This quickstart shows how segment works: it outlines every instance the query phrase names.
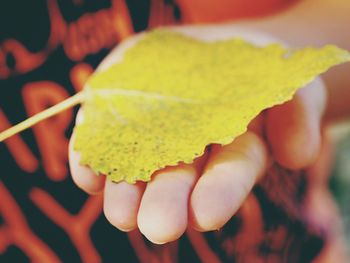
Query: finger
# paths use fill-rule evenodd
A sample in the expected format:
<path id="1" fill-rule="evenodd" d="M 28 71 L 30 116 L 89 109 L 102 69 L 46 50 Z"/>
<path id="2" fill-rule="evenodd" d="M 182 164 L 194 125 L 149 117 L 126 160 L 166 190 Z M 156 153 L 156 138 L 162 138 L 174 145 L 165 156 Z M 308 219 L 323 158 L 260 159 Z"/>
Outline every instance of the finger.
<path id="1" fill-rule="evenodd" d="M 148 239 L 154 243 L 160 244 L 172 241 L 178 239 L 185 231 L 187 227 L 188 217 L 188 202 L 190 194 L 197 177 L 197 173 L 194 165 L 180 165 L 178 166 L 165 169 L 157 173 L 147 186 L 142 199 L 138 215 L 138 226 L 140 230 Z"/>
<path id="2" fill-rule="evenodd" d="M 104 213 L 108 221 L 113 225 L 119 229 L 123 231 L 131 231 L 137 227 L 137 214 L 143 192 L 145 187 L 145 183 L 139 182 L 133 185 L 125 182 L 115 183 L 109 180 L 106 180 L 104 192 Z"/>
<path id="3" fill-rule="evenodd" d="M 80 165 L 80 154 L 73 150 L 74 138 L 74 132 L 69 143 L 69 163 L 71 175 L 73 180 L 77 186 L 86 192 L 90 194 L 97 194 L 101 193 L 104 187 L 105 177 L 104 175 L 97 176 L 92 170 L 85 166 Z"/>
<path id="4" fill-rule="evenodd" d="M 247 132 L 240 136 L 229 145 L 222 147 L 218 147 L 211 152 L 206 166 L 193 191 L 190 201 L 190 223 L 196 230 L 203 231 L 216 230 L 223 226 L 234 214 L 241 205 L 251 190 L 256 181 L 265 171 L 267 164 L 267 151 L 263 142 L 258 136 L 251 132 Z"/>
<path id="5" fill-rule="evenodd" d="M 267 135 L 270 146 L 275 159 L 283 166 L 290 169 L 299 169 L 307 167 L 314 162 L 320 149 L 321 138 L 320 133 L 321 120 L 326 104 L 326 92 L 322 81 L 318 79 L 299 91 L 292 100 L 282 105 L 271 108 L 267 113 L 266 128 Z"/>
<path id="6" fill-rule="evenodd" d="M 96 176 L 92 170 L 85 166 L 80 165 L 80 154 L 73 149 L 74 142 L 75 138 L 75 134 L 73 131 L 69 144 L 69 166 L 73 181 L 75 182 L 77 186 L 85 191 L 90 194 L 99 194 L 104 189 L 105 176 L 99 175 L 101 176 Z M 80 109 L 77 115 L 76 122 L 79 123 L 83 120 L 83 113 Z"/>

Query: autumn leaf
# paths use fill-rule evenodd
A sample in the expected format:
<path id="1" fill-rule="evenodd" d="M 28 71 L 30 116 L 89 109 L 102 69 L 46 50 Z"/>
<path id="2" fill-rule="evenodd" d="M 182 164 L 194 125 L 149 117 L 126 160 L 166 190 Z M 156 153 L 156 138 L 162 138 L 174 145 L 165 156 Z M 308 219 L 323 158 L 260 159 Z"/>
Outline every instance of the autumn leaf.
<path id="1" fill-rule="evenodd" d="M 166 30 L 156 30 L 144 35 L 140 41 L 126 52 L 122 61 L 93 76 L 84 90 L 84 122 L 76 126 L 76 139 L 74 148 L 81 153 L 81 163 L 88 166 L 98 174 L 106 174 L 110 180 L 117 182 L 124 180 L 131 184 L 138 180 L 149 181 L 153 172 L 161 168 L 181 162 L 190 163 L 198 156 L 202 155 L 206 146 L 213 143 L 228 144 L 245 131 L 249 122 L 263 110 L 291 99 L 297 89 L 304 86 L 330 67 L 350 59 L 349 53 L 331 45 L 318 49 L 308 47 L 300 50 L 289 50 L 277 44 L 271 44 L 264 47 L 258 47 L 241 39 L 234 39 L 209 43 Z"/>

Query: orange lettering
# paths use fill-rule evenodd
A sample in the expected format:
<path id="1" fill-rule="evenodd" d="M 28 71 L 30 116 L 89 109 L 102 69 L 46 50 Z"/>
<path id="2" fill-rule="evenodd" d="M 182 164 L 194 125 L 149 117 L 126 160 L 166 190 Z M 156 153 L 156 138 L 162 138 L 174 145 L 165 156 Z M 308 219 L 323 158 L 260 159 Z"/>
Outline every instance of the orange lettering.
<path id="1" fill-rule="evenodd" d="M 83 88 L 90 75 L 93 73 L 93 69 L 91 66 L 91 65 L 84 63 L 80 63 L 73 67 L 70 72 L 70 78 L 73 85 L 76 91 L 77 92 L 81 91 Z"/>
<path id="2" fill-rule="evenodd" d="M 113 0 L 112 4 L 113 14 L 113 19 L 114 29 L 119 35 L 119 39 L 122 40 L 130 36 L 134 33 L 131 17 L 129 11 L 125 2 L 125 0 Z"/>
<path id="3" fill-rule="evenodd" d="M 9 39 L 4 41 L 0 46 L 0 79 L 4 79 L 16 74 L 23 74 L 33 70 L 40 66 L 44 63 L 51 52 L 62 43 L 66 54 L 72 61 L 81 61 L 89 54 L 93 54 L 98 52 L 103 48 L 110 48 L 116 44 L 118 40 L 126 38 L 134 33 L 132 22 L 125 0 L 114 0 L 112 3 L 112 8 L 99 10 L 95 13 L 89 13 L 85 14 L 75 21 L 68 24 L 64 19 L 58 5 L 57 0 L 47 0 L 47 4 L 50 23 L 50 34 L 44 47 L 41 51 L 34 53 L 30 52 L 23 43 L 21 43 L 15 39 Z M 15 63 L 13 69 L 7 65 L 6 58 L 9 55 L 13 56 Z"/>
<path id="4" fill-rule="evenodd" d="M 89 235 L 92 226 L 102 212 L 102 196 L 93 196 L 89 197 L 78 214 L 74 215 L 69 214 L 50 194 L 38 188 L 33 188 L 30 193 L 30 198 L 46 216 L 63 229 L 69 236 L 76 248 L 83 262 L 97 263 L 101 262 L 101 258 L 98 252 L 94 246 Z"/>
<path id="5" fill-rule="evenodd" d="M 63 40 L 67 30 L 67 26 L 60 11 L 60 9 L 58 5 L 57 0 L 47 0 L 48 11 L 49 15 L 50 23 L 51 27 L 50 28 L 50 35 L 48 40 L 46 49 L 51 50 L 59 45 Z"/>
<path id="6" fill-rule="evenodd" d="M 118 39 L 118 37 L 117 39 L 118 33 L 114 30 L 113 23 L 113 10 L 101 10 L 97 12 L 96 11 L 95 18 L 97 22 L 98 20 L 98 22 L 95 27 L 94 33 L 94 37 L 99 40 L 99 41 L 105 48 L 109 48 L 113 47 L 116 43 Z"/>
<path id="7" fill-rule="evenodd" d="M 166 4 L 164 0 L 151 0 L 150 14 L 148 24 L 148 28 L 152 28 L 163 25 L 171 24 L 175 23 L 174 11 L 174 7 L 172 5 Z"/>
<path id="8" fill-rule="evenodd" d="M 69 27 L 67 33 L 66 38 L 63 44 L 64 49 L 66 54 L 71 60 L 75 61 L 79 61 L 83 59 L 84 55 L 84 47 L 80 47 L 79 45 L 77 27 L 75 23 L 72 23 Z M 79 49 L 82 48 L 83 50 Z"/>
<path id="9" fill-rule="evenodd" d="M 23 170 L 31 173 L 35 171 L 37 169 L 38 165 L 38 161 L 35 157 L 31 151 L 18 134 L 13 136 L 4 142 L 5 144 L 8 148 L 18 166 Z M 8 121 L 4 113 L 0 110 L 0 132 L 10 127 L 11 125 Z"/>
<path id="10" fill-rule="evenodd" d="M 51 26 L 51 30 L 49 38 L 44 48 L 40 51 L 36 53 L 31 52 L 20 42 L 14 39 L 9 39 L 4 41 L 0 47 L 2 50 L 0 53 L 0 79 L 5 79 L 11 75 L 18 74 L 23 74 L 33 70 L 43 64 L 46 60 L 51 51 L 59 45 L 63 38 L 66 30 L 66 25 L 59 10 L 56 0 L 48 0 L 48 9 L 50 22 Z M 15 61 L 14 69 L 7 66 L 6 64 L 6 55 L 12 55 Z"/>
<path id="11" fill-rule="evenodd" d="M 144 239 L 141 234 L 139 230 L 135 230 L 128 233 L 128 237 L 131 244 L 135 251 L 136 255 L 138 259 L 141 263 L 146 263 L 150 262 L 155 263 L 170 263 L 177 262 L 178 252 L 178 242 L 176 241 L 169 243 L 165 245 L 154 245 L 149 242 L 146 244 Z"/>
<path id="12" fill-rule="evenodd" d="M 9 77 L 11 73 L 9 67 L 7 65 L 6 56 L 7 54 L 1 49 L 1 45 L 0 48 L 0 79 L 4 79 Z"/>
<path id="13" fill-rule="evenodd" d="M 14 69 L 7 67 L 6 60 L 1 63 L 6 65 L 7 70 L 1 69 L 6 74 L 0 75 L 0 79 L 6 78 L 10 74 L 22 74 L 27 72 L 41 65 L 45 60 L 47 56 L 43 53 L 33 53 L 29 52 L 27 48 L 22 44 L 16 40 L 10 39 L 2 43 L 1 48 L 5 54 L 2 56 L 12 55 L 15 61 Z"/>
<path id="14" fill-rule="evenodd" d="M 218 263 L 222 262 L 220 260 L 210 247 L 207 242 L 203 234 L 193 229 L 189 228 L 188 228 L 186 232 L 188 238 L 198 256 L 203 263 Z"/>
<path id="15" fill-rule="evenodd" d="M 49 178 L 55 181 L 61 181 L 66 177 L 68 172 L 66 166 L 67 158 L 68 141 L 65 136 L 65 132 L 72 119 L 72 110 L 68 110 L 61 113 L 56 116 L 42 122 L 33 127 L 34 133 L 42 156 L 44 168 Z M 22 90 L 24 102 L 28 115 L 31 116 L 67 98 L 69 95 L 62 86 L 52 82 L 46 81 L 41 81 L 33 83 L 26 84 Z"/>
<path id="16" fill-rule="evenodd" d="M 60 262 L 59 258 L 55 254 L 50 248 L 31 231 L 21 210 L 3 183 L 0 182 L 0 213 L 5 222 L 0 229 L 0 253 L 6 250 L 9 245 L 14 245 L 21 249 L 29 258 L 31 262 L 48 262 L 53 263 Z"/>
<path id="17" fill-rule="evenodd" d="M 94 54 L 98 52 L 103 48 L 110 48 L 115 45 L 118 39 L 118 34 L 115 27 L 113 25 L 113 17 L 110 9 L 103 9 L 93 14 L 85 14 L 76 21 L 69 24 L 67 34 L 64 41 L 63 46 L 66 53 L 69 58 L 74 61 L 82 61 L 86 55 L 90 54 Z"/>

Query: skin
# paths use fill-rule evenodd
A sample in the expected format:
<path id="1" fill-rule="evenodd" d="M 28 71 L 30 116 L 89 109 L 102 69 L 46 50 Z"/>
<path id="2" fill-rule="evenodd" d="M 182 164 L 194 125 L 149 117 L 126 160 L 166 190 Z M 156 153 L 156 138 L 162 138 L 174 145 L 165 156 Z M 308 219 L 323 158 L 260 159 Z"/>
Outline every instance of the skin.
<path id="1" fill-rule="evenodd" d="M 338 115 L 345 111 L 327 107 L 327 93 L 324 81 L 317 79 L 306 87 L 299 90 L 291 101 L 267 110 L 252 122 L 247 132 L 239 137 L 231 144 L 223 147 L 216 146 L 193 164 L 163 169 L 155 174 L 150 182 L 131 185 L 124 183 L 112 183 L 103 176 L 95 176 L 90 169 L 79 165 L 79 153 L 72 151 L 74 133 L 71 140 L 69 158 L 72 177 L 78 187 L 91 194 L 104 194 L 104 213 L 109 222 L 121 231 L 130 231 L 137 228 L 153 243 L 161 244 L 177 240 L 189 226 L 199 231 L 207 231 L 219 229 L 232 217 L 245 200 L 252 188 L 264 174 L 273 159 L 288 169 L 302 169 L 313 164 L 319 155 L 321 144 L 321 125 L 326 107 L 328 116 Z M 306 36 L 301 32 L 284 29 L 289 27 L 295 29 L 294 19 L 298 19 L 306 7 L 302 4 L 279 16 L 264 19 L 258 22 L 252 21 L 243 22 L 239 25 L 191 26 L 172 28 L 186 34 L 205 39 L 222 39 L 240 36 L 259 44 L 280 41 L 270 34 L 286 40 L 294 46 L 312 44 L 317 45 L 330 42 L 347 47 L 342 38 L 322 39 L 315 33 L 313 38 L 311 33 Z M 124 51 L 139 39 L 135 36 L 118 46 L 104 61 L 98 69 L 101 70 L 120 60 Z M 340 73 L 333 73 L 325 77 L 329 87 L 337 78 L 339 87 L 345 84 L 339 82 Z M 315 0 L 304 1 L 312 8 L 318 9 Z M 337 93 L 328 87 L 330 95 L 330 105 Z M 76 121 L 81 121 L 84 113 L 80 112 Z M 261 135 L 262 130 L 266 135 L 265 141 Z M 308 26 L 310 19 L 303 22 Z M 326 13 L 326 7 L 320 11 Z M 318 18 L 316 11 L 313 16 Z M 286 37 L 283 32 L 290 34 Z M 326 2 L 322 0 L 318 4 Z"/>
<path id="2" fill-rule="evenodd" d="M 268 167 L 268 159 L 274 158 L 286 167 L 294 169 L 299 169 L 313 162 L 319 150 L 320 140 L 320 120 L 324 109 L 326 98 L 322 81 L 317 80 L 297 93 L 294 99 L 282 106 L 276 107 L 268 111 L 255 120 L 251 125 L 249 131 L 239 137 L 231 144 L 223 147 L 217 146 L 195 163 L 191 165 L 182 165 L 158 171 L 150 182 L 131 185 L 124 182 L 114 183 L 107 180 L 102 176 L 96 177 L 91 170 L 86 167 L 79 165 L 79 153 L 72 151 L 74 134 L 70 144 L 70 166 L 73 179 L 78 186 L 87 192 L 93 194 L 104 193 L 104 213 L 109 222 L 122 231 L 130 231 L 138 227 L 143 234 L 151 241 L 158 244 L 169 242 L 177 239 L 183 234 L 188 226 L 192 227 L 199 231 L 208 231 L 220 228 L 233 216 L 247 196 L 254 185 L 264 173 Z M 131 46 L 139 37 L 126 42 L 111 53 L 102 64 L 100 68 L 105 68 L 119 60 L 126 47 Z M 245 31 L 245 37 L 259 44 L 277 40 L 267 36 L 258 34 L 253 32 Z M 230 38 L 243 33 L 239 30 L 233 30 L 229 27 L 215 28 L 215 32 L 220 31 L 221 38 Z M 195 35 L 200 38 L 209 37 L 202 28 L 191 27 L 185 30 L 187 34 Z M 264 141 L 260 135 L 261 128 L 266 125 L 268 141 Z M 308 151 L 304 150 L 305 141 L 309 144 Z M 81 111 L 77 119 L 78 123 L 83 117 Z M 174 30 L 183 30 L 181 27 Z M 212 39 L 218 34 L 213 34 Z M 271 147 L 271 153 L 267 150 Z"/>

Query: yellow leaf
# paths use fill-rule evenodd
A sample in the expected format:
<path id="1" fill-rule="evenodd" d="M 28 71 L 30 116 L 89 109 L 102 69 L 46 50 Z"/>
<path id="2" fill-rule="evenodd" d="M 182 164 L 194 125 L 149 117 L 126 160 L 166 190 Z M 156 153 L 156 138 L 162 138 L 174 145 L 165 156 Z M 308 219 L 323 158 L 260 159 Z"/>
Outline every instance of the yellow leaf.
<path id="1" fill-rule="evenodd" d="M 168 165 L 175 165 L 179 162 L 191 163 L 195 157 L 202 155 L 206 146 L 213 143 L 228 144 L 245 131 L 249 122 L 263 110 L 291 99 L 297 89 L 304 86 L 330 67 L 350 59 L 349 53 L 334 46 L 329 45 L 321 49 L 307 48 L 299 50 L 288 50 L 277 44 L 258 47 L 241 39 L 234 39 L 208 43 L 165 30 L 157 30 L 146 34 L 136 45 L 127 51 L 122 62 L 115 64 L 105 71 L 95 74 L 90 80 L 85 90 L 84 113 L 84 121 L 76 127 L 75 149 L 81 153 L 81 163 L 90 167 L 98 174 L 105 174 L 110 179 L 116 182 L 124 180 L 131 184 L 138 180 L 149 181 L 153 172 Z"/>

